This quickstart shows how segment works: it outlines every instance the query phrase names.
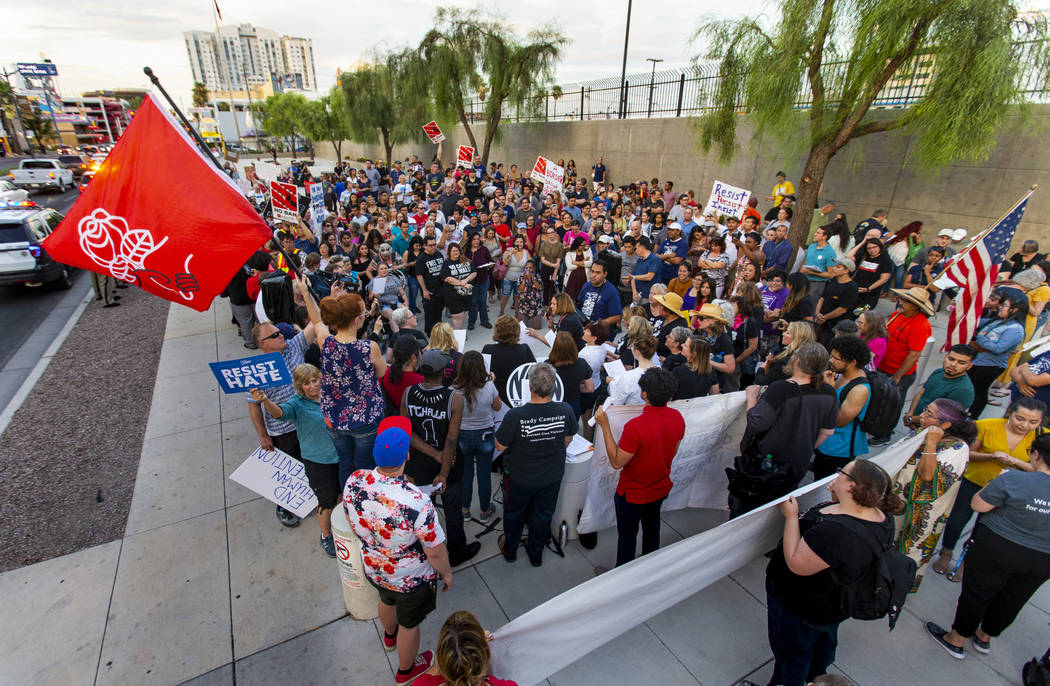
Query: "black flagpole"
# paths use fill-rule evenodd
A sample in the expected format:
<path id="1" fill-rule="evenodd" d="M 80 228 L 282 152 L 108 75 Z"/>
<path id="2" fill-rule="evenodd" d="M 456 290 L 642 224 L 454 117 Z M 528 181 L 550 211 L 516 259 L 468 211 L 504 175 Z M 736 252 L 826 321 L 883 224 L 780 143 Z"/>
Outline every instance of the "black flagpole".
<path id="1" fill-rule="evenodd" d="M 207 144 L 174 102 L 150 67 L 146 66 L 142 69 L 154 86 L 158 88 L 169 104 L 176 115 L 193 137 L 201 149 L 214 164 L 221 173 L 226 174 L 226 171 L 215 157 Z M 302 278 L 302 273 L 281 246 L 279 241 L 275 240 L 279 252 L 284 256 L 285 262 L 298 278 Z"/>

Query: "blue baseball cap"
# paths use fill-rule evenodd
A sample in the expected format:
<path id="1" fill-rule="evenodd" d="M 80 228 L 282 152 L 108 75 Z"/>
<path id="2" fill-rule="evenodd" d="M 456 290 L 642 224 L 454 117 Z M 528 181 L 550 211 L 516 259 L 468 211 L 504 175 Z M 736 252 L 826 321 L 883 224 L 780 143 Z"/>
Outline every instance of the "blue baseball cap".
<path id="1" fill-rule="evenodd" d="M 399 416 L 392 416 L 383 419 L 379 425 L 373 451 L 373 457 L 377 466 L 389 468 L 398 467 L 405 463 L 408 457 L 411 432 L 411 422 L 407 417 Z"/>

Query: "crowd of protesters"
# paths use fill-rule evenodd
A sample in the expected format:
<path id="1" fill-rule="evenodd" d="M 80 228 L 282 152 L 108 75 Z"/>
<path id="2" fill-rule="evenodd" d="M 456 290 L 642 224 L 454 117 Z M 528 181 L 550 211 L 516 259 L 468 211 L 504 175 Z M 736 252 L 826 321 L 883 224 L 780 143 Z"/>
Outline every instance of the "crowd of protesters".
<path id="1" fill-rule="evenodd" d="M 342 500 L 363 543 L 367 577 L 379 589 L 385 648 L 399 650 L 398 684 L 429 671 L 438 678 L 479 679 L 488 658 L 483 632 L 469 613 L 453 615 L 442 630 L 437 664 L 429 651 L 418 655 L 418 625 L 436 603 L 436 580 L 452 585 L 452 569 L 477 555 L 481 543 L 466 541 L 464 520 L 491 525 L 497 512 L 490 472 L 501 473 L 503 521 L 499 550 L 513 564 L 522 538 L 531 565 L 540 567 L 564 470 L 567 446 L 593 416 L 620 481 L 616 490 L 617 566 L 635 559 L 640 527 L 642 555 L 659 548 L 660 506 L 671 490 L 670 466 L 688 426 L 670 402 L 741 390 L 746 392 L 746 429 L 736 467 L 762 488 L 729 490 L 728 505 L 734 517 L 795 490 L 810 471 L 818 479 L 831 476 L 832 501 L 802 515 L 787 501 L 784 538 L 767 570 L 770 641 L 776 660 L 772 684 L 802 684 L 824 673 L 834 657 L 837 626 L 847 616 L 830 606 L 838 579 L 854 579 L 874 562 L 873 551 L 828 522 L 850 517 L 875 540 L 895 545 L 919 565 L 915 591 L 940 539 L 942 548 L 930 568 L 964 585 L 951 631 L 927 624 L 932 637 L 957 658 L 967 637 L 983 653 L 1050 573 L 1050 440 L 1042 435 L 1050 393 L 1050 352 L 1026 360 L 1020 347 L 1046 328 L 1049 265 L 1032 240 L 1006 262 L 973 339 L 940 357 L 929 348 L 933 317 L 952 300 L 935 283 L 966 231 L 945 229 L 925 246 L 920 221 L 890 232 L 885 209 L 853 225 L 829 203 L 815 211 L 807 246 L 790 243 L 795 189 L 780 172 L 763 215 L 754 196 L 741 218 L 720 216 L 666 179 L 615 184 L 600 157 L 590 169 L 590 183 L 569 160 L 563 190 L 545 193 L 514 165 L 426 166 L 415 157 L 391 165 L 341 162 L 318 179 L 297 163 L 285 175 L 300 185 L 322 184 L 328 214 L 315 232 L 307 221 L 275 223 L 275 238 L 233 278 L 226 293 L 247 348 L 283 354 L 295 383 L 250 394 L 249 411 L 263 448 L 277 447 L 302 460 L 318 501 L 321 548 L 334 556 L 329 514 Z M 889 475 L 864 458 L 895 429 L 927 432 L 925 441 L 898 474 Z M 914 385 L 914 397 L 891 423 L 869 433 L 862 426 L 890 395 L 903 399 Z M 614 437 L 604 408 L 610 403 L 645 407 Z M 974 512 L 982 513 L 966 549 L 956 557 L 957 540 Z M 1042 493 L 1042 517 L 1028 514 L 1020 503 Z M 464 349 L 477 325 L 485 329 L 480 353 Z M 547 361 L 537 363 L 531 340 L 550 346 Z M 442 523 L 422 486 L 441 497 Z M 281 524 L 296 526 L 299 518 L 278 507 Z M 610 377 L 603 365 L 617 360 L 625 372 Z M 465 649 L 463 641 L 476 643 L 470 656 L 439 655 Z M 931 357 L 925 378 L 916 379 L 924 352 Z"/>

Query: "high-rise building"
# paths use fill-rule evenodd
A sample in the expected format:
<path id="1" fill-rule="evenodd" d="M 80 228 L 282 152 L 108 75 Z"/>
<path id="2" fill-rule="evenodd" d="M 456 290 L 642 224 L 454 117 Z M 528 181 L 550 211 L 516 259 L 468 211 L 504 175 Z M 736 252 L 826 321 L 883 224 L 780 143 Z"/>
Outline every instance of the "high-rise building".
<path id="1" fill-rule="evenodd" d="M 219 93 L 229 88 L 240 91 L 264 83 L 271 84 L 273 91 L 292 90 L 317 91 L 317 85 L 312 43 L 310 39 L 278 35 L 275 31 L 244 23 L 234 26 L 220 26 L 218 34 L 221 39 L 221 54 L 215 31 L 188 31 L 183 33 L 194 80 L 205 84 L 209 91 Z"/>

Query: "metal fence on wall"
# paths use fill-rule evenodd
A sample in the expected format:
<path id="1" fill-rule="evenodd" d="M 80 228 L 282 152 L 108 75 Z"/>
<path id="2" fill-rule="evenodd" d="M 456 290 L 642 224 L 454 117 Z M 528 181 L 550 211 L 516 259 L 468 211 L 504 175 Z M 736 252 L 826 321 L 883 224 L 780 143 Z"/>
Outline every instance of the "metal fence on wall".
<path id="1" fill-rule="evenodd" d="M 561 94 L 556 97 L 548 92 L 531 112 L 509 110 L 505 121 L 539 122 L 565 120 L 585 120 L 622 118 L 636 118 L 698 116 L 714 109 L 720 81 L 718 64 L 707 63 L 686 68 L 627 75 L 623 91 L 618 76 L 560 85 Z M 876 98 L 873 107 L 885 109 L 910 107 L 924 97 L 936 66 L 935 55 L 918 55 L 901 68 Z M 1017 44 L 1024 65 L 1018 79 L 1018 86 L 1025 100 L 1032 102 L 1050 102 L 1050 89 L 1039 64 L 1046 46 L 1043 42 L 1028 41 Z M 848 63 L 833 62 L 823 65 L 824 81 L 829 87 L 844 80 Z M 483 121 L 484 101 L 475 98 L 468 106 L 468 116 L 475 121 Z M 805 110 L 811 105 L 809 83 L 805 82 L 799 90 L 796 107 Z"/>

